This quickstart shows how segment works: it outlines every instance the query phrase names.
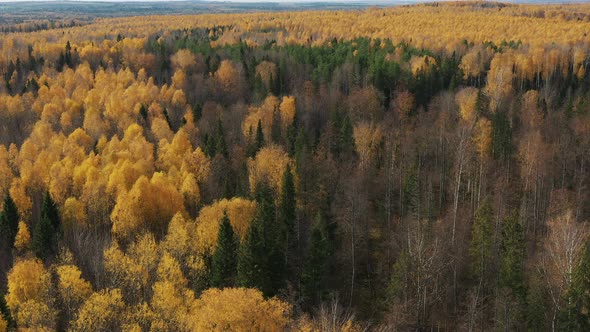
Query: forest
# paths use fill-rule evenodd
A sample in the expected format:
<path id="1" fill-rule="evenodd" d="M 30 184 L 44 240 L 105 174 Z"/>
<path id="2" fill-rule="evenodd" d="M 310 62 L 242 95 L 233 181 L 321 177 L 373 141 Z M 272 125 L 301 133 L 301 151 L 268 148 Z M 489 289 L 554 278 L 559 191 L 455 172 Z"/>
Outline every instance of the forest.
<path id="1" fill-rule="evenodd" d="M 365 9 L 93 18 L 79 24 L 69 19 L 46 28 L 43 17 L 14 29 L 14 24 L 0 25 L 0 332 L 20 331 L 590 331 L 590 5 L 518 5 L 488 2 L 447 2 Z"/>

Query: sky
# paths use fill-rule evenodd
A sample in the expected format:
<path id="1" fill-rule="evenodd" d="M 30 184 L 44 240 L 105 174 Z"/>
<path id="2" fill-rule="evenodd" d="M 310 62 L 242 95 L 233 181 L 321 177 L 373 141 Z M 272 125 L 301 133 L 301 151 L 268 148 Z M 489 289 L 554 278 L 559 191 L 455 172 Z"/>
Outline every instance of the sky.
<path id="1" fill-rule="evenodd" d="M 275 3 L 279 2 L 286 3 L 309 2 L 334 2 L 345 3 L 349 2 L 356 3 L 362 2 L 363 3 L 396 3 L 403 2 L 407 3 L 412 2 L 428 2 L 428 0 L 200 0 L 200 1 L 223 2 L 268 2 Z M 157 2 L 180 1 L 192 1 L 190 0 L 0 0 L 0 2 L 68 2 L 72 1 L 79 2 L 145 2 Z"/>
<path id="2" fill-rule="evenodd" d="M 225 2 L 258 2 L 281 3 L 291 3 L 314 2 L 355 3 L 380 4 L 402 4 L 439 1 L 454 1 L 452 0 L 195 0 L 198 1 Z M 190 0 L 0 0 L 0 3 L 13 2 L 72 2 L 70 1 L 79 2 L 158 2 L 181 1 L 192 1 Z M 495 1 L 514 3 L 576 3 L 585 2 L 589 0 L 492 0 Z"/>

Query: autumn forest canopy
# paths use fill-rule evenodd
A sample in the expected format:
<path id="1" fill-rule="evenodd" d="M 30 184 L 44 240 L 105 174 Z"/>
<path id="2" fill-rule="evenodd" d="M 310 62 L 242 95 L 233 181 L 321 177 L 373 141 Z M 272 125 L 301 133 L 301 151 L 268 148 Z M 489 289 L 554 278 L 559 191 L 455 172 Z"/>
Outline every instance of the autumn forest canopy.
<path id="1" fill-rule="evenodd" d="M 590 5 L 514 5 L 486 2 L 456 2 L 366 9 L 124 17 L 47 21 L 42 17 L 0 24 L 0 331 L 424 331 L 428 330 L 457 331 L 590 331 Z"/>

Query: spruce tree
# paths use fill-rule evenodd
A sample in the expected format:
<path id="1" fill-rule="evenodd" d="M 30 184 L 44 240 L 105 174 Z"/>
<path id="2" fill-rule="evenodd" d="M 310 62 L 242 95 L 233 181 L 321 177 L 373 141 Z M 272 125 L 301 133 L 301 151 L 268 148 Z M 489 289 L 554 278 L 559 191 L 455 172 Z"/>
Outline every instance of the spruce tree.
<path id="1" fill-rule="evenodd" d="M 241 243 L 238 255 L 237 274 L 237 285 L 241 287 L 252 288 L 257 288 L 267 295 L 271 292 L 269 284 L 270 282 L 268 272 L 268 257 L 264 247 L 264 241 L 260 227 L 262 223 L 258 212 L 248 230 L 243 242 Z"/>
<path id="2" fill-rule="evenodd" d="M 223 156 L 227 158 L 228 156 L 228 150 L 225 138 L 225 133 L 222 121 L 221 119 L 218 119 L 215 137 L 215 152 L 218 153 L 222 154 Z"/>
<path id="3" fill-rule="evenodd" d="M 266 88 L 264 84 L 260 75 L 261 74 L 256 74 L 254 78 L 252 86 L 253 86 L 253 95 L 256 101 L 257 100 L 262 100 L 267 94 Z"/>
<path id="4" fill-rule="evenodd" d="M 510 120 L 505 112 L 498 111 L 493 114 L 492 119 L 492 152 L 494 159 L 506 160 L 511 156 L 512 150 L 512 130 Z"/>
<path id="5" fill-rule="evenodd" d="M 262 128 L 261 120 L 259 120 L 257 125 L 255 141 L 255 154 L 261 149 L 264 147 L 265 143 L 265 139 L 264 134 Z"/>
<path id="6" fill-rule="evenodd" d="M 211 275 L 211 286 L 219 288 L 230 287 L 234 285 L 236 275 L 237 263 L 238 240 L 237 239 L 232 226 L 225 212 L 219 227 L 217 246 L 212 258 Z"/>
<path id="7" fill-rule="evenodd" d="M 280 201 L 280 217 L 281 239 L 285 246 L 284 251 L 285 262 L 288 264 L 290 255 L 294 250 L 296 242 L 295 235 L 296 209 L 296 197 L 294 180 L 290 165 L 288 165 L 284 173 L 282 183 L 282 187 Z"/>
<path id="8" fill-rule="evenodd" d="M 280 248 L 275 215 L 276 215 L 275 206 L 271 191 L 266 184 L 259 184 L 256 190 L 257 211 L 244 240 L 240 248 L 238 259 L 237 278 L 239 286 L 258 288 L 266 296 L 273 296 L 282 285 L 284 276 L 284 259 L 283 252 Z"/>
<path id="9" fill-rule="evenodd" d="M 500 260 L 500 286 L 511 289 L 515 295 L 521 297 L 525 295 L 524 290 L 524 278 L 523 274 L 524 254 L 524 241 L 522 225 L 520 224 L 517 211 L 515 211 L 505 219 L 502 229 L 501 249 Z"/>
<path id="10" fill-rule="evenodd" d="M 32 249 L 36 256 L 42 259 L 45 259 L 51 256 L 54 252 L 53 248 L 56 235 L 55 230 L 50 219 L 43 215 L 40 220 L 36 225 L 32 241 Z"/>
<path id="11" fill-rule="evenodd" d="M 282 140 L 282 132 L 281 125 L 282 127 L 280 116 L 280 112 L 277 107 L 274 111 L 273 113 L 271 127 L 271 142 L 273 142 L 277 144 L 280 144 Z"/>
<path id="12" fill-rule="evenodd" d="M 61 227 L 61 220 L 58 208 L 56 204 L 53 200 L 49 192 L 46 192 L 44 197 L 42 209 L 42 217 L 46 217 L 50 220 L 52 225 L 56 231 L 59 231 Z"/>
<path id="13" fill-rule="evenodd" d="M 55 253 L 56 244 L 61 227 L 61 223 L 58 208 L 48 192 L 44 195 L 44 199 L 41 214 L 41 218 L 35 227 L 32 242 L 33 251 L 39 258 L 46 259 Z"/>
<path id="14" fill-rule="evenodd" d="M 216 146 L 214 138 L 209 135 L 210 134 L 205 134 L 203 140 L 203 151 L 206 155 L 207 157 L 212 158 L 215 156 L 216 152 Z"/>
<path id="15" fill-rule="evenodd" d="M 305 131 L 303 127 L 301 127 L 298 132 L 295 141 L 294 154 L 295 157 L 298 162 L 301 158 L 307 146 L 307 137 Z"/>
<path id="16" fill-rule="evenodd" d="M 547 331 L 545 315 L 548 311 L 548 307 L 547 302 L 548 298 L 544 280 L 541 280 L 541 276 L 534 276 L 530 282 L 526 298 L 526 310 L 525 308 L 526 317 L 527 331 Z"/>
<path id="17" fill-rule="evenodd" d="M 142 103 L 140 107 L 140 111 L 139 112 L 143 119 L 146 120 L 148 119 L 148 110 L 146 106 Z"/>
<path id="18" fill-rule="evenodd" d="M 310 241 L 309 251 L 306 257 L 302 277 L 302 291 L 304 298 L 312 304 L 320 302 L 326 293 L 329 270 L 329 263 L 330 251 L 328 229 L 325 220 L 320 213 L 318 213 L 312 230 Z"/>
<path id="19" fill-rule="evenodd" d="M 408 171 L 404 179 L 403 184 L 403 214 L 410 216 L 416 220 L 420 220 L 420 188 L 418 171 L 416 166 L 412 166 Z"/>
<path id="20" fill-rule="evenodd" d="M 296 145 L 298 133 L 298 127 L 297 112 L 295 112 L 295 115 L 292 123 L 287 129 L 286 137 L 287 145 L 287 150 L 289 154 L 290 158 L 294 156 L 296 152 Z"/>
<path id="21" fill-rule="evenodd" d="M 202 115 L 202 107 L 200 103 L 196 103 L 193 107 L 192 110 L 193 120 L 196 124 L 199 121 Z"/>
<path id="22" fill-rule="evenodd" d="M 2 249 L 7 250 L 11 249 L 13 247 L 16 234 L 17 234 L 18 228 L 19 217 L 18 210 L 15 204 L 10 195 L 7 195 L 4 200 L 2 212 L 1 210 L 0 215 L 0 237 L 1 243 L 0 245 Z"/>
<path id="23" fill-rule="evenodd" d="M 340 142 L 341 151 L 345 157 L 349 157 L 354 153 L 355 149 L 355 144 L 353 134 L 353 126 L 351 121 L 348 115 L 345 115 L 342 121 L 342 126 L 340 130 L 339 142 Z"/>

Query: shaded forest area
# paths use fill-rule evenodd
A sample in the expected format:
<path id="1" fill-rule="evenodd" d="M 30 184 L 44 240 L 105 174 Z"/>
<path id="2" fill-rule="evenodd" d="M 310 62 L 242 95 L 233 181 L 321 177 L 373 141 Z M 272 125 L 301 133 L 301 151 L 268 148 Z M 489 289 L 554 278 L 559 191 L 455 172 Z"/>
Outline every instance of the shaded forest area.
<path id="1" fill-rule="evenodd" d="M 0 329 L 131 331 L 292 330 L 296 331 L 519 330 L 587 331 L 590 327 L 590 252 L 589 231 L 590 91 L 588 6 L 545 6 L 449 3 L 347 12 L 312 12 L 111 19 L 78 27 L 3 35 L 0 62 L 0 193 L 4 198 L 0 215 Z M 410 24 L 428 18 L 441 24 L 417 30 Z M 346 20 L 355 20 L 354 33 L 346 37 Z M 470 30 L 486 16 L 481 34 Z M 379 31 L 380 19 L 391 23 Z M 523 30 L 507 37 L 502 31 Z"/>

